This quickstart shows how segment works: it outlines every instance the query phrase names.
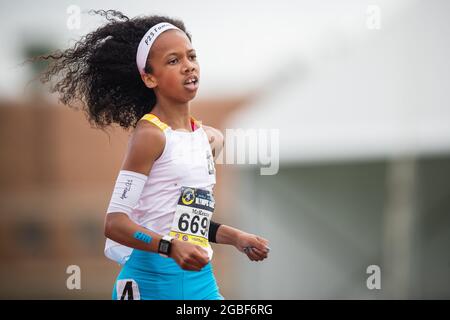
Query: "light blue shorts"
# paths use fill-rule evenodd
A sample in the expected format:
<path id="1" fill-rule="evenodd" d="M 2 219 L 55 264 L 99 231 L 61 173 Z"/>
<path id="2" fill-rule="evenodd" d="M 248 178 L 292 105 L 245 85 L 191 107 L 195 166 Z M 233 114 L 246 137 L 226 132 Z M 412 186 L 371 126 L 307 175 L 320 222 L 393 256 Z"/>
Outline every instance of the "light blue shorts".
<path id="1" fill-rule="evenodd" d="M 134 249 L 130 257 L 123 267 L 117 278 L 113 289 L 112 300 L 126 300 L 130 299 L 137 300 L 222 300 L 225 298 L 220 294 L 213 272 L 212 266 L 210 262 L 200 271 L 187 271 L 180 268 L 172 258 L 166 258 L 155 253 Z"/>

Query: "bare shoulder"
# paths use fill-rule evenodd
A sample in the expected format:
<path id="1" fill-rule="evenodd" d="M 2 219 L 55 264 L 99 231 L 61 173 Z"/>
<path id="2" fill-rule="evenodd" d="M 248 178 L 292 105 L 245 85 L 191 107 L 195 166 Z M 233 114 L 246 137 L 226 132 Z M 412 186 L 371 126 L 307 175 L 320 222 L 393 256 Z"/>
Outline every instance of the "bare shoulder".
<path id="1" fill-rule="evenodd" d="M 137 124 L 129 139 L 125 157 L 121 169 L 132 171 L 148 175 L 154 162 L 159 158 L 163 151 L 165 146 L 165 136 L 162 130 L 149 122 L 141 119 Z"/>
<path id="2" fill-rule="evenodd" d="M 202 126 L 206 133 L 210 144 L 213 156 L 215 160 L 222 150 L 224 145 L 224 137 L 221 131 L 215 128 L 209 126 L 203 125 Z"/>
<path id="3" fill-rule="evenodd" d="M 223 145 L 224 139 L 224 137 L 221 131 L 213 127 L 205 125 L 202 125 L 209 139 L 209 140 L 211 144 L 211 140 L 213 140 L 213 142 L 218 142 L 218 143 Z M 215 137 L 212 139 L 210 138 Z"/>

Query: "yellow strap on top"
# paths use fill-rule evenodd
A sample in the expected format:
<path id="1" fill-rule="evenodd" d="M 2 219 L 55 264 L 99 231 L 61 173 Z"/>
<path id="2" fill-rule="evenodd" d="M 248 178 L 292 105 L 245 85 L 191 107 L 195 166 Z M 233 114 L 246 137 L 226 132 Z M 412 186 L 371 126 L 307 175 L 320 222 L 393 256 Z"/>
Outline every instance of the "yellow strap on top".
<path id="1" fill-rule="evenodd" d="M 148 121 L 152 123 L 158 127 L 163 131 L 170 127 L 169 126 L 163 122 L 157 117 L 154 115 L 150 113 L 149 114 L 145 114 L 141 119 L 141 120 L 143 119 Z"/>
<path id="2" fill-rule="evenodd" d="M 152 123 L 158 127 L 163 131 L 170 127 L 166 123 L 162 122 L 159 118 L 154 115 L 155 114 L 148 113 L 149 114 L 145 114 L 141 119 L 142 120 L 143 119 L 148 121 Z M 201 127 L 202 126 L 202 122 L 198 120 L 191 116 L 191 120 L 194 122 L 197 127 Z"/>

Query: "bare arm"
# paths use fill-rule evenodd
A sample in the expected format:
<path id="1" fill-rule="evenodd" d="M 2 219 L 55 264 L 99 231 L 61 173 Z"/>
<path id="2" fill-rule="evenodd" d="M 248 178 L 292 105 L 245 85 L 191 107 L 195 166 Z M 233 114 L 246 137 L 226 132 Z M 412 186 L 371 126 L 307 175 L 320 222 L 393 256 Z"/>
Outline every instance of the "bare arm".
<path id="1" fill-rule="evenodd" d="M 217 231 L 216 240 L 218 244 L 225 244 L 232 245 L 242 252 L 246 254 L 250 260 L 255 261 L 260 261 L 266 259 L 268 256 L 269 250 L 268 245 L 269 241 L 261 237 L 253 234 L 247 233 L 238 229 L 225 225 L 220 225 Z"/>
<path id="2" fill-rule="evenodd" d="M 125 157 L 121 169 L 136 172 L 148 176 L 154 163 L 162 153 L 165 143 L 165 137 L 162 131 L 150 123 L 139 123 L 130 139 Z M 114 212 L 106 215 L 105 222 L 105 236 L 119 243 L 129 247 L 152 252 L 158 252 L 158 246 L 162 236 L 135 223 L 123 212 Z M 189 270 L 199 270 L 209 262 L 207 253 L 200 247 L 173 239 L 170 257 L 184 269 Z M 149 236 L 143 242 L 142 237 L 135 236 L 140 232 L 145 235 Z"/>
<path id="3" fill-rule="evenodd" d="M 216 238 L 216 243 L 221 244 L 226 244 L 235 246 L 240 252 L 247 254 L 248 258 L 253 261 L 261 261 L 268 257 L 268 240 L 252 234 L 247 233 L 238 229 L 223 224 L 217 229 Z M 213 154 L 215 160 L 222 150 L 224 145 L 224 135 L 217 129 L 203 125 L 204 129 L 207 135 Z"/>
<path id="4" fill-rule="evenodd" d="M 208 137 L 214 159 L 215 161 L 218 156 L 219 156 L 223 149 L 224 145 L 224 137 L 221 131 L 215 128 L 209 126 L 203 125 L 203 127 Z"/>

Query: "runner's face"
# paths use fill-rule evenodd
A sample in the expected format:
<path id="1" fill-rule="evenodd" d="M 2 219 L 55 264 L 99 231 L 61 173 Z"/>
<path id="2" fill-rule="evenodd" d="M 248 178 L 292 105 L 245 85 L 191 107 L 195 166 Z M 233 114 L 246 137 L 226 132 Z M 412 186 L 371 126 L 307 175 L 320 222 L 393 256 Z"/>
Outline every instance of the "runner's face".
<path id="1" fill-rule="evenodd" d="M 186 102 L 192 100 L 195 96 L 199 85 L 200 69 L 196 57 L 196 53 L 189 39 L 184 32 L 177 30 L 168 30 L 160 35 L 156 40 L 151 49 L 149 62 L 152 69 L 151 77 L 154 86 L 155 94 L 164 96 L 180 102 Z M 196 83 L 186 84 L 186 80 L 193 76 L 197 78 Z"/>

